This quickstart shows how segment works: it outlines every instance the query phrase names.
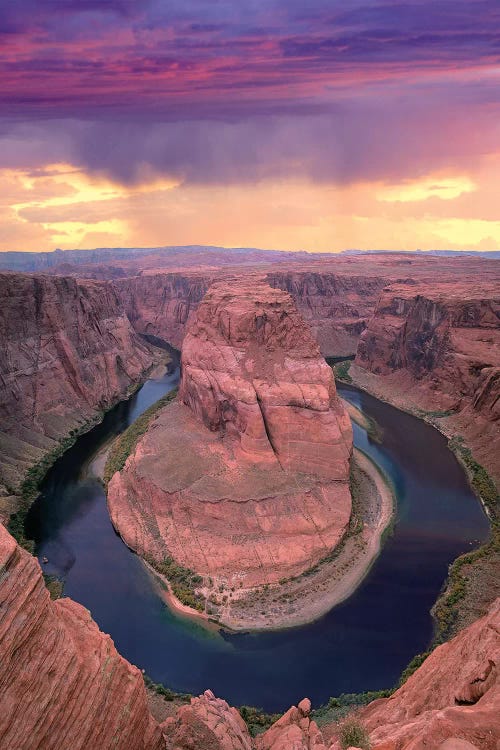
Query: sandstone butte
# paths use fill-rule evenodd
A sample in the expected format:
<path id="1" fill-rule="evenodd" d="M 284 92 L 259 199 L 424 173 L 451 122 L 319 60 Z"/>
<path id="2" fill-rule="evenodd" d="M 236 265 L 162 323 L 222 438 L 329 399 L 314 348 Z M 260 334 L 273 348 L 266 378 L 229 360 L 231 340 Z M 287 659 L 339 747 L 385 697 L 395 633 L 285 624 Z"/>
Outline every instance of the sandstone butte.
<path id="1" fill-rule="evenodd" d="M 398 405 L 434 414 L 440 428 L 449 435 L 460 434 L 473 449 L 476 460 L 483 464 L 496 481 L 500 482 L 500 355 L 500 296 L 498 283 L 485 280 L 470 281 L 466 283 L 438 283 L 412 286 L 394 285 L 384 290 L 379 299 L 373 316 L 360 338 L 355 364 L 351 369 L 355 382 Z"/>
<path id="2" fill-rule="evenodd" d="M 51 601 L 37 561 L 18 545 L 0 524 L 0 747 L 4 750 L 208 750 L 339 750 L 338 729 L 334 724 L 318 727 L 310 715 L 311 704 L 306 698 L 288 710 L 268 731 L 253 740 L 237 710 L 207 691 L 159 725 L 150 714 L 141 672 L 119 656 L 110 638 L 99 630 L 86 609 L 69 599 Z M 355 717 L 370 734 L 371 750 L 497 750 L 500 737 L 500 598 L 492 604 L 488 613 L 447 643 L 435 649 L 419 669 L 389 698 L 372 702 Z"/>
<path id="3" fill-rule="evenodd" d="M 303 572 L 331 551 L 342 537 L 350 518 L 349 464 L 352 450 L 352 431 L 349 418 L 337 396 L 332 371 L 321 356 L 316 342 L 288 294 L 256 279 L 248 280 L 213 283 L 193 316 L 182 346 L 182 377 L 177 401 L 164 408 L 136 447 L 122 471 L 114 475 L 108 487 L 108 501 L 112 522 L 130 548 L 159 561 L 168 556 L 203 577 L 215 588 L 220 584 L 243 591 Z"/>
<path id="4" fill-rule="evenodd" d="M 6 520 L 9 513 L 17 509 L 15 494 L 28 469 L 57 447 L 61 439 L 80 429 L 119 399 L 124 398 L 158 356 L 132 328 L 113 286 L 107 282 L 78 281 L 72 278 L 6 273 L 0 273 L 0 386 L 0 519 Z"/>

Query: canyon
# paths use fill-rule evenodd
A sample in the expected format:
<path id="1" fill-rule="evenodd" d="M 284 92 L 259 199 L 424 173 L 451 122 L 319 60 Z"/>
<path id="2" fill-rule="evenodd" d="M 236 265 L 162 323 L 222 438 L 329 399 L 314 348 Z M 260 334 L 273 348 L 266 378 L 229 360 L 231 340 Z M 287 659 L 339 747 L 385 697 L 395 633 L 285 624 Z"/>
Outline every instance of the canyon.
<path id="1" fill-rule="evenodd" d="M 126 397 L 164 356 L 154 345 L 156 338 L 183 349 L 183 373 L 178 401 L 163 408 L 109 487 L 110 515 L 128 545 L 155 563 L 169 557 L 202 578 L 204 599 L 213 599 L 218 618 L 231 623 L 231 602 L 255 588 L 273 587 L 319 561 L 343 536 L 349 521 L 348 464 L 351 450 L 350 423 L 337 397 L 332 375 L 321 357 L 355 357 L 348 374 L 358 386 L 431 422 L 479 463 L 499 484 L 500 262 L 481 258 L 441 258 L 399 254 L 332 258 L 236 252 L 226 257 L 220 248 L 207 259 L 203 247 L 131 256 L 98 252 L 94 257 L 31 259 L 33 273 L 0 272 L 0 387 L 0 521 L 19 509 L 28 480 L 30 500 L 48 463 L 117 401 Z M 317 725 L 306 700 L 291 709 L 261 737 L 251 738 L 239 713 L 208 691 L 160 725 L 149 713 L 141 672 L 124 660 L 83 607 L 67 599 L 51 602 L 37 562 L 17 545 L 0 525 L 0 745 L 10 748 L 120 747 L 231 750 L 339 749 L 338 727 Z M 361 710 L 357 716 L 370 735 L 372 750 L 496 750 L 499 733 L 499 602 L 492 602 L 498 583 L 493 578 L 476 611 L 477 620 L 434 651 L 412 677 L 392 695 Z M 284 320 L 275 315 L 277 307 L 287 311 Z M 165 514 L 166 498 L 174 510 Z"/>
<path id="2" fill-rule="evenodd" d="M 500 481 L 498 458 L 500 447 L 500 285 L 496 282 L 477 280 L 466 283 L 438 283 L 412 286 L 390 285 L 380 295 L 375 311 L 359 341 L 355 363 L 350 372 L 356 383 L 402 407 L 431 414 L 447 435 L 459 434 L 473 449 L 476 460 L 486 467 L 496 482 Z"/>
<path id="3" fill-rule="evenodd" d="M 38 562 L 17 544 L 0 524 L 0 745 L 11 750 L 65 750 L 90 747 L 152 750 L 339 750 L 342 725 L 326 720 L 319 727 L 307 698 L 291 708 L 263 734 L 252 738 L 239 712 L 209 691 L 171 712 L 169 718 L 155 720 L 150 712 L 141 672 L 119 656 L 110 638 L 99 631 L 87 610 L 69 599 L 50 601 Z M 496 750 L 500 731 L 500 600 L 495 601 L 485 615 L 446 644 L 440 645 L 391 697 L 376 700 L 356 713 L 355 719 L 368 735 L 373 750 Z"/>
<path id="4" fill-rule="evenodd" d="M 30 471 L 49 455 L 59 452 L 62 441 L 83 430 L 97 419 L 117 401 L 127 396 L 160 357 L 160 352 L 149 345 L 136 333 L 126 315 L 113 286 L 107 282 L 83 281 L 65 277 L 33 276 L 5 272 L 0 274 L 0 292 L 2 303 L 0 318 L 0 426 L 0 519 L 7 520 L 9 514 L 18 509 L 22 482 Z"/>
<path id="5" fill-rule="evenodd" d="M 336 393 L 332 371 L 321 356 L 316 342 L 287 293 L 271 287 L 263 281 L 236 279 L 212 284 L 189 324 L 182 348 L 182 373 L 177 402 L 165 406 L 139 441 L 121 472 L 115 473 L 108 485 L 108 503 L 113 524 L 127 544 L 140 554 L 159 563 L 167 557 L 203 578 L 202 588 L 206 599 L 234 597 L 240 601 L 250 590 L 297 576 L 327 556 L 343 537 L 350 520 L 349 464 L 352 450 L 352 432 L 349 418 Z"/>

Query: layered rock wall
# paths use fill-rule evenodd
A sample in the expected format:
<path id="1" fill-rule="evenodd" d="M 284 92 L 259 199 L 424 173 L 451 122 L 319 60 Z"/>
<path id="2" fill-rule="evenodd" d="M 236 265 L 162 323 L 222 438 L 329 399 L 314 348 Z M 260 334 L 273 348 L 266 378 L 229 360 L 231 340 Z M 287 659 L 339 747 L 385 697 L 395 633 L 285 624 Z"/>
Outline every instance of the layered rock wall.
<path id="1" fill-rule="evenodd" d="M 164 745 L 160 729 L 149 713 L 142 674 L 118 654 L 110 637 L 100 632 L 86 609 L 69 599 L 51 601 L 37 560 L 19 547 L 0 523 L 0 747 L 6 750 L 114 750 L 160 750 Z"/>
<path id="2" fill-rule="evenodd" d="M 16 491 L 28 468 L 57 446 L 59 441 L 80 428 L 125 395 L 158 356 L 133 329 L 111 284 L 106 282 L 78 281 L 71 278 L 2 273 L 0 277 L 1 302 L 0 311 L 0 477 L 4 499 Z M 14 508 L 3 502 L 4 513 Z"/>
<path id="3" fill-rule="evenodd" d="M 447 433 L 464 435 L 478 461 L 484 464 L 496 479 L 500 479 L 498 460 L 500 449 L 500 300 L 498 285 L 485 282 L 471 282 L 467 284 L 438 284 L 412 287 L 395 285 L 386 288 L 380 297 L 375 313 L 361 337 L 352 374 L 358 383 L 398 404 L 428 412 L 441 419 L 440 425 Z"/>
<path id="4" fill-rule="evenodd" d="M 115 474 L 108 487 L 108 502 L 113 523 L 130 547 L 159 561 L 167 555 L 196 572 L 218 590 L 219 583 L 238 595 L 251 588 L 296 575 L 327 555 L 342 537 L 350 518 L 349 464 L 352 450 L 352 432 L 349 418 L 337 396 L 332 372 L 320 355 L 318 346 L 288 294 L 253 278 L 251 284 L 243 281 L 213 283 L 192 320 L 182 348 L 182 376 L 178 402 L 163 409 L 136 447 L 122 471 Z"/>
<path id="5" fill-rule="evenodd" d="M 131 323 L 138 332 L 155 336 L 166 341 L 180 350 L 186 325 L 191 314 L 197 307 L 205 294 L 213 278 L 211 274 L 185 272 L 181 273 L 162 273 L 140 276 L 116 282 L 115 287 Z"/>
<path id="6" fill-rule="evenodd" d="M 374 311 L 379 294 L 388 281 L 383 273 L 379 276 L 331 273 L 326 271 L 276 271 L 267 273 L 267 279 L 271 286 L 285 290 L 291 295 L 300 313 L 310 326 L 324 356 L 346 356 L 355 354 L 360 335 L 365 329 Z"/>

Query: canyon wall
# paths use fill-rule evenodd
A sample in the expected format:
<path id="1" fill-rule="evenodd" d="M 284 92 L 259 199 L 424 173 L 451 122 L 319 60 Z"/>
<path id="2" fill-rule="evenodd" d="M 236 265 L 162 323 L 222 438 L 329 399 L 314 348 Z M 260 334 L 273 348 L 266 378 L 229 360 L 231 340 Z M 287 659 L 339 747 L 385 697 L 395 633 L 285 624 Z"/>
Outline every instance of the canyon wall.
<path id="1" fill-rule="evenodd" d="M 411 286 L 391 285 L 381 295 L 375 312 L 360 340 L 352 374 L 356 382 L 396 404 L 433 413 L 446 433 L 463 435 L 478 459 L 496 479 L 500 479 L 498 456 L 500 452 L 500 300 L 498 284 L 480 281 L 464 284 L 431 284 Z"/>
<path id="2" fill-rule="evenodd" d="M 288 294 L 262 282 L 241 280 L 213 283 L 191 320 L 182 347 L 182 378 L 177 402 L 164 408 L 141 439 L 121 472 L 115 474 L 108 486 L 108 502 L 113 523 L 130 547 L 159 561 L 168 556 L 203 577 L 203 594 L 218 603 L 220 586 L 231 591 L 229 598 L 244 596 L 250 589 L 297 575 L 327 555 L 342 537 L 350 518 L 349 464 L 352 448 L 352 430 L 348 416 L 336 394 L 332 370 L 321 357 L 318 346 Z"/>
<path id="3" fill-rule="evenodd" d="M 311 704 L 306 698 L 286 712 L 269 730 L 253 739 L 237 711 L 209 691 L 179 709 L 159 726 L 149 713 L 142 673 L 118 654 L 110 637 L 100 632 L 87 610 L 69 599 L 51 601 L 37 561 L 19 546 L 0 524 L 0 746 L 8 750 L 160 750 L 340 750 L 339 725 L 327 723 L 318 728 L 311 714 Z M 497 750 L 500 733 L 500 599 L 494 602 L 487 614 L 434 651 L 401 688 L 389 698 L 374 701 L 354 717 L 369 733 L 371 750 Z"/>
<path id="4" fill-rule="evenodd" d="M 324 356 L 341 356 L 355 354 L 358 340 L 375 308 L 378 295 L 387 282 L 386 276 L 345 275 L 326 272 L 272 270 L 263 275 L 254 271 L 241 269 L 237 271 L 238 278 L 264 278 L 271 286 L 288 292 L 318 341 Z M 185 270 L 177 273 L 150 273 L 131 278 L 118 280 L 115 286 L 129 318 L 137 331 L 159 337 L 180 349 L 189 317 L 197 308 L 211 283 L 215 281 L 234 278 L 235 272 L 221 270 L 202 273 Z"/>
<path id="5" fill-rule="evenodd" d="M 51 600 L 43 581 L 41 570 L 36 559 L 20 548 L 0 523 L 0 747 L 6 750 L 159 750 L 164 746 L 161 731 L 149 712 L 142 674 L 118 654 L 110 637 L 100 632 L 86 609 L 69 599 Z"/>
<path id="6" fill-rule="evenodd" d="M 111 284 L 106 282 L 78 281 L 71 278 L 2 273 L 0 277 L 0 291 L 2 302 L 0 309 L 0 498 L 0 516 L 5 518 L 16 506 L 14 496 L 27 470 L 58 445 L 61 439 L 80 429 L 119 399 L 124 397 L 153 363 L 158 355 L 133 329 Z"/>
<path id="7" fill-rule="evenodd" d="M 277 270 L 267 274 L 267 279 L 271 286 L 280 288 L 290 293 L 299 311 L 312 329 L 324 356 L 342 356 L 351 355 L 356 352 L 359 337 L 365 328 L 374 311 L 379 294 L 388 281 L 384 275 L 376 276 L 353 275 L 315 271 L 285 271 Z"/>
<path id="8" fill-rule="evenodd" d="M 115 287 L 129 319 L 136 331 L 163 339 L 179 350 L 181 347 L 186 325 L 191 313 L 196 309 L 206 292 L 214 276 L 213 274 L 190 273 L 186 271 L 181 273 L 148 274 L 115 282 Z"/>

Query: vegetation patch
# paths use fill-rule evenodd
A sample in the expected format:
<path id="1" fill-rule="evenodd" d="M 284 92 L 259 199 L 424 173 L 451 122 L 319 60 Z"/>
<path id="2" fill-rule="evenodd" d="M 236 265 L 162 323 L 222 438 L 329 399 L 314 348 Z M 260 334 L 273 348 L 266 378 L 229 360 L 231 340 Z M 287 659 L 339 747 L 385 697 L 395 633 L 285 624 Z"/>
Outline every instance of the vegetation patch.
<path id="1" fill-rule="evenodd" d="M 347 383 L 353 383 L 352 378 L 349 373 L 350 368 L 353 360 L 343 360 L 337 364 L 333 365 L 333 369 L 336 380 L 337 379 Z"/>
<path id="2" fill-rule="evenodd" d="M 175 700 L 184 703 L 189 703 L 191 699 L 192 695 L 187 693 L 179 693 L 167 688 L 162 683 L 156 683 L 144 673 L 143 674 L 144 684 L 147 689 L 155 693 L 161 697 L 166 701 L 171 702 Z"/>
<path id="3" fill-rule="evenodd" d="M 269 713 L 265 712 L 261 709 L 250 706 L 243 705 L 237 709 L 247 725 L 250 735 L 254 737 L 265 731 L 281 717 L 281 714 L 277 713 Z"/>
<path id="4" fill-rule="evenodd" d="M 199 611 L 205 611 L 205 601 L 204 597 L 196 592 L 195 588 L 203 582 L 203 578 L 193 571 L 179 564 L 171 557 L 166 557 L 160 562 L 149 556 L 145 556 L 145 561 L 161 575 L 168 579 L 173 595 L 183 604 Z"/>
<path id="5" fill-rule="evenodd" d="M 43 573 L 43 577 L 45 585 L 49 592 L 52 600 L 58 599 L 62 596 L 64 585 L 64 583 L 61 579 L 54 575 L 44 574 Z"/>
<path id="6" fill-rule="evenodd" d="M 106 487 L 114 474 L 123 468 L 127 459 L 134 449 L 140 437 L 145 434 L 151 423 L 161 409 L 174 399 L 177 393 L 177 389 L 174 390 L 165 395 L 157 401 L 140 415 L 114 442 L 109 452 L 104 471 L 103 478 Z"/>
<path id="7" fill-rule="evenodd" d="M 341 724 L 339 732 L 339 739 L 342 750 L 346 750 L 351 747 L 359 748 L 362 750 L 369 750 L 370 746 L 370 742 L 368 734 L 362 725 L 358 721 L 352 720 L 347 720 Z"/>
<path id="8" fill-rule="evenodd" d="M 390 697 L 396 688 L 378 691 L 372 691 L 357 693 L 342 694 L 337 697 L 331 697 L 327 703 L 312 712 L 312 718 L 320 725 L 338 721 L 355 710 L 361 708 L 378 699 Z"/>

